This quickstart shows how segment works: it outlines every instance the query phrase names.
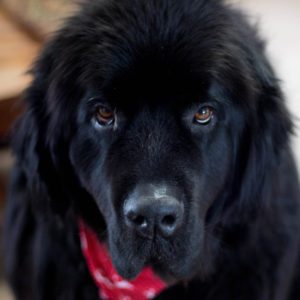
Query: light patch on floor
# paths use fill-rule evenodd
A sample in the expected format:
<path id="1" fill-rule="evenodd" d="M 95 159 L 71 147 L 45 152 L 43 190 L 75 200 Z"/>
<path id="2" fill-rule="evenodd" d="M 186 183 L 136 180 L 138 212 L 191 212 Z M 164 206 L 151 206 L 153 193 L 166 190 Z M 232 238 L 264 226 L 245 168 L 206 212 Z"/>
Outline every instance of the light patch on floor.
<path id="1" fill-rule="evenodd" d="M 2 283 L 1 285 L 0 283 L 0 299 L 3 300 L 13 300 L 13 298 L 9 290 L 5 284 L 6 283 Z"/>

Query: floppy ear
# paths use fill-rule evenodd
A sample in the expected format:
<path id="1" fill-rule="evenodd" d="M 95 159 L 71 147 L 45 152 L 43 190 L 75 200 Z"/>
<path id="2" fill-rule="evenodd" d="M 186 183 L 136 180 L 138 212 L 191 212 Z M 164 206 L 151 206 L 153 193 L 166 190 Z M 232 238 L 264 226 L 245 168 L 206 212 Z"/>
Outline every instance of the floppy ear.
<path id="1" fill-rule="evenodd" d="M 278 80 L 264 54 L 263 44 L 261 43 L 248 50 L 248 65 L 251 70 L 253 80 L 256 84 L 252 106 L 247 108 L 246 117 L 246 123 L 238 145 L 235 167 L 236 173 L 234 177 L 233 189 L 231 199 L 235 199 L 238 201 L 227 212 L 226 219 L 228 223 L 252 220 L 258 216 L 258 210 L 267 208 L 273 199 L 272 192 L 277 185 L 278 168 L 282 160 L 289 150 L 289 140 L 293 127 L 290 115 L 287 110 L 282 92 Z"/>
<path id="2" fill-rule="evenodd" d="M 82 188 L 70 162 L 69 153 L 70 140 L 74 136 L 76 129 L 77 108 L 85 91 L 87 74 L 83 71 L 82 57 L 85 47 L 90 47 L 88 42 L 77 43 L 81 38 L 81 31 L 73 33 L 66 27 L 50 40 L 37 60 L 32 72 L 34 79 L 25 96 L 25 101 L 28 109 L 19 122 L 14 139 L 14 145 L 19 167 L 23 169 L 30 181 L 30 189 L 37 189 L 44 194 L 34 197 L 39 203 L 36 207 L 45 205 L 45 199 L 49 198 L 48 204 L 50 208 L 59 213 L 66 211 L 71 201 L 76 201 L 82 198 L 86 199 L 90 197 L 86 191 Z"/>
<path id="3" fill-rule="evenodd" d="M 25 112 L 17 122 L 14 129 L 12 146 L 16 158 L 15 169 L 26 178 L 26 187 L 27 197 L 34 202 L 32 206 L 35 209 L 39 209 L 45 212 L 48 208 L 61 213 L 65 208 L 66 204 L 66 198 L 62 196 L 62 191 L 59 185 L 58 176 L 57 172 L 55 168 L 50 154 L 50 150 L 46 143 L 47 131 L 46 132 L 47 121 L 43 115 L 43 99 L 39 97 L 40 107 L 35 107 L 33 99 L 38 94 L 36 88 L 34 83 L 27 91 L 25 100 L 28 106 Z M 55 198 L 55 201 L 50 200 Z"/>
<path id="4" fill-rule="evenodd" d="M 26 184 L 31 200 L 35 202 L 31 207 L 44 211 L 48 208 L 58 213 L 64 213 L 69 205 L 68 201 L 71 197 L 67 194 L 71 190 L 67 188 L 69 180 L 73 180 L 68 164 L 67 158 L 67 153 L 63 151 L 64 145 L 62 141 L 62 137 L 65 132 L 62 119 L 60 124 L 53 122 L 53 118 L 59 120 L 58 111 L 62 111 L 61 107 L 53 99 L 57 94 L 53 87 L 53 68 L 52 63 L 53 47 L 49 46 L 37 62 L 33 71 L 34 79 L 31 85 L 25 93 L 24 100 L 26 107 L 26 111 L 16 124 L 13 136 L 13 150 L 16 157 L 16 167 L 26 178 Z M 65 110 L 65 118 L 67 118 L 67 111 Z"/>

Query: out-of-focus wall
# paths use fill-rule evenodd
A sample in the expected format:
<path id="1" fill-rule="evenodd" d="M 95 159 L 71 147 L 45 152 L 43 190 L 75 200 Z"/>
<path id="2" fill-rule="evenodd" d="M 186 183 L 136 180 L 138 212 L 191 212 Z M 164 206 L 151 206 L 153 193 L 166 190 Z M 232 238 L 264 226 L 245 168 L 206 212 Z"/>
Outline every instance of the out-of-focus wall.
<path id="1" fill-rule="evenodd" d="M 54 31 L 62 22 L 65 17 L 73 13 L 77 5 L 75 5 L 76 0 L 0 0 L 0 4 L 2 2 L 3 7 L 20 22 L 28 26 L 40 37 L 44 37 L 50 32 Z"/>

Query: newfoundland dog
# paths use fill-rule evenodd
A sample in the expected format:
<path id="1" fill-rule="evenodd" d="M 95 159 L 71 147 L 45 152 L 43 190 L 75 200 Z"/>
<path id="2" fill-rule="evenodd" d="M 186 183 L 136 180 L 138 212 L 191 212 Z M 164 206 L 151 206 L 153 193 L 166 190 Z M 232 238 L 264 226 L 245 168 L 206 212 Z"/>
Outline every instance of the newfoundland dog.
<path id="1" fill-rule="evenodd" d="M 13 140 L 16 162 L 12 176 L 5 225 L 6 270 L 10 284 L 17 300 L 50 299 L 78 299 L 141 300 L 145 299 L 254 300 L 295 300 L 300 298 L 299 227 L 299 182 L 289 143 L 292 126 L 277 79 L 265 55 L 263 43 L 241 13 L 218 0 L 95 0 L 84 3 L 78 14 L 68 20 L 47 45 L 33 68 L 34 80 L 25 95 L 26 111 L 17 124 Z"/>

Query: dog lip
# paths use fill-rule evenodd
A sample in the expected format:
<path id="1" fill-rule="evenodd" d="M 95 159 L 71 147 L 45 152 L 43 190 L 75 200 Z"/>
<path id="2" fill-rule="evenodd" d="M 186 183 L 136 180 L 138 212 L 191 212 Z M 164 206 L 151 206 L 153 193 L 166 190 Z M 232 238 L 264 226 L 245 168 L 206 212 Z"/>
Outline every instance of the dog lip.
<path id="1" fill-rule="evenodd" d="M 146 265 L 145 260 L 140 259 L 136 259 L 132 260 L 122 258 L 117 253 L 116 257 L 115 255 L 111 255 L 112 261 L 115 268 L 118 274 L 125 279 L 130 280 L 132 280 L 136 278 L 141 272 L 145 266 Z"/>
<path id="2" fill-rule="evenodd" d="M 135 279 L 141 272 L 144 266 L 143 264 L 142 266 L 136 267 L 138 266 L 133 266 L 125 268 L 121 268 L 117 266 L 116 265 L 116 269 L 119 275 L 125 279 L 130 280 L 131 280 Z"/>

